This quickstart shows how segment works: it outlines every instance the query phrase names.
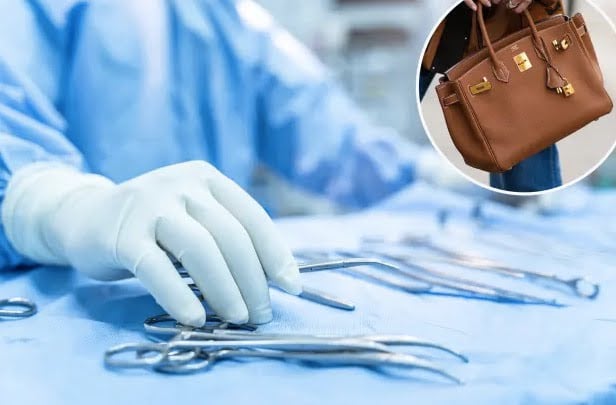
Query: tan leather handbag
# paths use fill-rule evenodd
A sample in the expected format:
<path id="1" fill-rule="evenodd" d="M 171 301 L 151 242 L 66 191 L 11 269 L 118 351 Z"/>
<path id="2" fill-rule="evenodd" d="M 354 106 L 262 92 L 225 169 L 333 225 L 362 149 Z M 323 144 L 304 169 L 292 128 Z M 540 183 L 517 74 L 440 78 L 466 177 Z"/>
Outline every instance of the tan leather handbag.
<path id="1" fill-rule="evenodd" d="M 536 24 L 528 11 L 524 12 L 529 26 L 492 44 L 483 17 L 483 7 L 478 3 L 477 19 L 485 48 L 467 57 L 446 72 L 436 89 L 452 140 L 468 165 L 489 172 L 503 172 L 611 111 L 613 104 L 604 87 L 602 75 L 591 39 L 582 15 L 578 14 L 571 18 L 562 15 L 554 16 Z"/>

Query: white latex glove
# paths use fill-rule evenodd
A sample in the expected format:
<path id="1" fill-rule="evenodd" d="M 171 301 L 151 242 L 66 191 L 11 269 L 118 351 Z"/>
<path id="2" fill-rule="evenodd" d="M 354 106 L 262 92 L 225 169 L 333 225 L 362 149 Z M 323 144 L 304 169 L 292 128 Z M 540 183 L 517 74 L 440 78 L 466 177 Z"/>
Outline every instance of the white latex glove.
<path id="1" fill-rule="evenodd" d="M 264 323 L 273 319 L 266 277 L 289 293 L 299 294 L 301 290 L 298 268 L 291 253 L 265 211 L 241 188 L 206 162 L 194 161 L 162 168 L 117 185 L 102 176 L 81 173 L 69 167 L 34 164 L 16 172 L 9 183 L 2 209 L 2 218 L 8 239 L 20 253 L 42 264 L 70 265 L 96 279 L 112 280 L 136 276 L 168 313 L 184 324 L 200 326 L 205 322 L 205 309 L 180 277 L 163 248 L 183 264 L 214 311 L 228 321 Z"/>

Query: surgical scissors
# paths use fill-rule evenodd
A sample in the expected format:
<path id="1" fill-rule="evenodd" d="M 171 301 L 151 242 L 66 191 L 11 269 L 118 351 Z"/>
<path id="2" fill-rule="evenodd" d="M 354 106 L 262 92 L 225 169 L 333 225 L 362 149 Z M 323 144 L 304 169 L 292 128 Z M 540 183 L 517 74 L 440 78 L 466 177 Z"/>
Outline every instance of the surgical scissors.
<path id="1" fill-rule="evenodd" d="M 25 298 L 19 297 L 10 298 L 0 299 L 0 318 L 4 317 L 11 318 L 24 318 L 29 317 L 37 313 L 37 307 L 35 303 Z M 16 309 L 9 309 L 14 308 Z"/>
<path id="2" fill-rule="evenodd" d="M 227 339 L 213 340 L 216 336 L 210 333 L 210 338 L 206 340 L 173 339 L 168 342 L 154 343 L 129 343 L 121 344 L 108 349 L 105 356 L 106 364 L 112 367 L 133 368 L 151 366 L 152 357 L 143 355 L 149 351 L 163 351 L 167 354 L 172 351 L 201 350 L 218 350 L 232 347 L 236 349 L 257 349 L 287 351 L 330 352 L 352 351 L 371 352 L 389 352 L 386 345 L 364 340 L 347 338 L 333 339 L 309 338 L 290 338 L 264 339 L 257 337 L 242 339 Z M 139 355 L 132 359 L 124 359 L 117 356 L 118 354 L 133 351 Z"/>
<path id="3" fill-rule="evenodd" d="M 126 344 L 117 346 L 107 351 L 105 358 L 106 364 L 111 367 L 150 367 L 157 371 L 175 373 L 190 373 L 210 368 L 213 364 L 222 359 L 243 357 L 248 358 L 261 358 L 300 361 L 332 366 L 348 366 L 353 365 L 369 367 L 399 367 L 424 370 L 441 376 L 457 384 L 462 384 L 461 380 L 442 370 L 435 367 L 429 362 L 412 355 L 398 353 L 374 351 L 362 351 L 358 352 L 333 350 L 327 352 L 315 351 L 300 345 L 297 351 L 263 350 L 249 350 L 245 348 L 220 348 L 213 350 L 203 350 L 207 342 L 176 341 L 168 344 Z M 168 356 L 169 351 L 179 347 L 197 349 L 196 356 L 189 359 L 174 360 Z M 139 352 L 147 351 L 156 355 L 147 356 L 143 362 L 136 362 L 129 360 L 118 360 L 113 357 L 119 354 L 132 351 Z M 330 349 L 334 346 L 322 346 Z M 292 343 L 287 347 L 293 347 Z"/>
<path id="4" fill-rule="evenodd" d="M 104 359 L 106 365 L 112 368 L 147 368 L 162 372 L 187 373 L 206 369 L 218 360 L 234 357 L 255 357 L 310 362 L 323 365 L 356 365 L 370 367 L 396 367 L 420 369 L 437 374 L 457 383 L 461 381 L 430 362 L 410 354 L 391 352 L 390 347 L 401 346 L 431 348 L 450 354 L 464 362 L 469 362 L 465 356 L 443 346 L 406 335 L 369 335 L 345 336 L 257 333 L 253 325 L 236 325 L 225 322 L 216 316 L 209 316 L 204 327 L 196 328 L 179 324 L 166 314 L 147 318 L 143 325 L 149 334 L 169 336 L 171 340 L 152 343 L 128 343 L 115 346 L 106 351 Z M 134 358 L 125 356 L 134 352 Z"/>
<path id="5" fill-rule="evenodd" d="M 581 298 L 590 299 L 595 299 L 600 292 L 600 286 L 590 281 L 583 277 L 578 277 L 570 279 L 563 279 L 554 274 L 548 274 L 505 266 L 495 261 L 482 257 L 470 255 L 440 246 L 434 243 L 428 237 L 416 237 L 408 235 L 399 239 L 397 243 L 402 245 L 424 247 L 442 256 L 441 258 L 433 257 L 433 259 L 442 260 L 469 268 L 485 272 L 491 272 L 517 279 L 526 279 L 529 281 L 541 281 L 545 282 L 549 285 L 557 285 L 569 290 L 575 295 Z M 366 239 L 365 242 L 373 243 L 376 239 Z"/>
<path id="6" fill-rule="evenodd" d="M 257 337 L 265 339 L 277 339 L 284 338 L 307 339 L 311 338 L 328 340 L 341 338 L 333 335 L 272 334 L 255 333 L 256 327 L 249 325 L 236 325 L 222 322 L 217 325 L 211 323 L 204 328 L 187 327 L 176 322 L 167 314 L 163 314 L 145 319 L 144 328 L 148 333 L 160 335 L 169 335 L 187 340 L 197 339 L 202 340 L 212 339 L 221 340 L 244 339 L 253 339 Z M 381 334 L 377 335 L 352 335 L 344 338 L 364 340 L 389 346 L 401 346 L 431 348 L 447 353 L 467 363 L 467 357 L 442 345 L 427 341 L 408 335 L 396 335 Z M 173 326 L 159 326 L 160 323 L 175 322 Z"/>

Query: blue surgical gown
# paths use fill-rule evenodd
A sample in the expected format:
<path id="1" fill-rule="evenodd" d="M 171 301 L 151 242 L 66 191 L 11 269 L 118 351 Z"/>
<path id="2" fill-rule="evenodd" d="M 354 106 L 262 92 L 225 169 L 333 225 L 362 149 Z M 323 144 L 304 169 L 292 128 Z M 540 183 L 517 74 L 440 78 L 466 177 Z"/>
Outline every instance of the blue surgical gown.
<path id="1" fill-rule="evenodd" d="M 392 131 L 372 125 L 341 90 L 324 67 L 288 33 L 275 24 L 263 9 L 249 0 L 109 0 L 89 1 L 67 0 L 0 0 L 0 199 L 13 172 L 33 162 L 60 162 L 105 175 L 117 183 L 165 165 L 196 159 L 207 160 L 246 189 L 258 164 L 266 167 L 293 185 L 351 207 L 365 207 L 409 183 L 415 178 L 413 159 L 418 151 Z M 12 247 L 0 230 L 0 268 L 15 266 L 27 262 Z"/>

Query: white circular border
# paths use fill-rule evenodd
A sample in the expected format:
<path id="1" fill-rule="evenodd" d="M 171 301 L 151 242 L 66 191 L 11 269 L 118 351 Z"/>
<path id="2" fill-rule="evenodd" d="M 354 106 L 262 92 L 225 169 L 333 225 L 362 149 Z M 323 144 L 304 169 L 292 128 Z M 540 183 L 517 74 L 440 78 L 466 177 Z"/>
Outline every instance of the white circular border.
<path id="1" fill-rule="evenodd" d="M 537 196 L 552 193 L 574 185 L 579 182 L 585 179 L 600 167 L 612 154 L 616 148 L 616 140 L 605 156 L 585 173 L 577 178 L 566 183 L 560 186 L 545 190 L 533 192 L 514 192 L 492 187 L 473 178 L 464 172 L 450 160 L 442 151 L 434 140 L 425 121 L 419 91 L 419 84 L 423 57 L 427 49 L 430 40 L 436 31 L 440 23 L 460 4 L 464 3 L 464 0 L 454 2 L 440 18 L 425 40 L 420 56 L 416 73 L 416 101 L 420 118 L 424 131 L 433 147 L 442 158 L 461 175 L 469 181 L 480 187 L 493 192 L 514 196 Z M 592 0 L 582 0 L 591 5 L 604 19 L 616 34 L 616 25 L 604 11 Z"/>

